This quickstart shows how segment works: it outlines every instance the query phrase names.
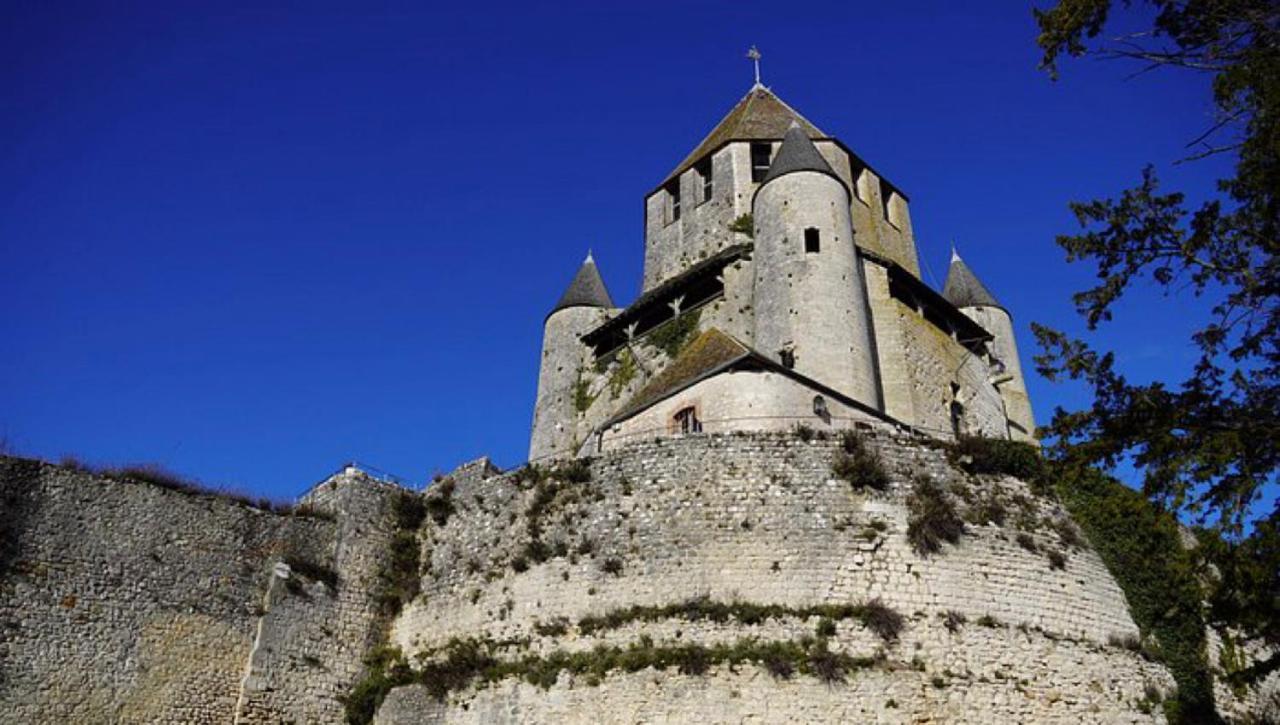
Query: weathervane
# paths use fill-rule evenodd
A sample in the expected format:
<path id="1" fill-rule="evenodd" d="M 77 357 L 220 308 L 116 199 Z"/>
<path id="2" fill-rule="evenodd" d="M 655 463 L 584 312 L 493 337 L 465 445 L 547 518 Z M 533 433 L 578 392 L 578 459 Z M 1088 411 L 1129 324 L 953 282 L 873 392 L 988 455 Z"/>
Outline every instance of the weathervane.
<path id="1" fill-rule="evenodd" d="M 746 55 L 747 58 L 752 60 L 754 64 L 755 86 L 761 86 L 760 65 L 761 54 L 756 46 L 752 45 Z"/>

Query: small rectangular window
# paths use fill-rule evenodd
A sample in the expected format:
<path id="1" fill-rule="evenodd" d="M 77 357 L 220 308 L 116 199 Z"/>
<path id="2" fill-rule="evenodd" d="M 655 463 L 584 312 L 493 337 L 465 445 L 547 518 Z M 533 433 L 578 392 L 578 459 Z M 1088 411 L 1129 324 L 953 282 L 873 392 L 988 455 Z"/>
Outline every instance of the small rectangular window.
<path id="1" fill-rule="evenodd" d="M 771 163 L 772 147 L 771 143 L 752 143 L 750 148 L 752 171 L 752 181 L 757 183 L 763 180 L 767 173 Z"/>
<path id="2" fill-rule="evenodd" d="M 669 201 L 669 212 L 668 223 L 679 221 L 681 214 L 680 183 L 678 178 L 668 183 L 665 188 Z"/>
<path id="3" fill-rule="evenodd" d="M 710 200 L 712 196 L 713 186 L 713 180 L 712 167 L 710 158 L 707 158 L 695 165 L 695 169 L 701 180 L 701 192 L 699 204 Z"/>
<path id="4" fill-rule="evenodd" d="M 806 228 L 804 231 L 804 244 L 806 253 L 819 253 L 820 249 L 820 233 L 818 229 L 814 228 Z"/>
<path id="5" fill-rule="evenodd" d="M 702 430 L 702 424 L 697 415 L 695 407 L 687 407 L 677 412 L 673 417 L 673 427 L 677 433 L 684 434 L 700 433 Z"/>

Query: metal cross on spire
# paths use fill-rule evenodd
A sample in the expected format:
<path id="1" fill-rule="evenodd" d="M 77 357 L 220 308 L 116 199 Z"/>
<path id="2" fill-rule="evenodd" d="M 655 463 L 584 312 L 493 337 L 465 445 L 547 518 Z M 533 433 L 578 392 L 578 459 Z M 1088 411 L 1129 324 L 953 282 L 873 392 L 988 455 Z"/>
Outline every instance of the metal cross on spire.
<path id="1" fill-rule="evenodd" d="M 752 45 L 749 49 L 746 55 L 747 58 L 753 60 L 754 66 L 755 86 L 761 86 L 760 65 L 761 54 L 755 45 Z"/>

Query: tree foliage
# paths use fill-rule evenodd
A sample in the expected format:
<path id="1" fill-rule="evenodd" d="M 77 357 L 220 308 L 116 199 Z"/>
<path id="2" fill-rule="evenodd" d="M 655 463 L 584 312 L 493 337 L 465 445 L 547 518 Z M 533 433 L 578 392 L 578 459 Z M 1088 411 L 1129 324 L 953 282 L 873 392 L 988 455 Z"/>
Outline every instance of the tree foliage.
<path id="1" fill-rule="evenodd" d="M 1265 487 L 1276 485 L 1280 442 L 1280 120 L 1280 4 L 1273 0 L 1147 0 L 1142 4 L 1153 13 L 1148 29 L 1103 40 L 1113 0 L 1061 0 L 1048 10 L 1036 10 L 1043 67 L 1056 77 L 1060 58 L 1087 54 L 1136 62 L 1140 73 L 1163 68 L 1210 75 L 1215 121 L 1197 138 L 1190 140 L 1187 161 L 1227 153 L 1234 161 L 1233 173 L 1217 182 L 1217 193 L 1198 205 L 1189 204 L 1184 193 L 1161 190 L 1154 168 L 1144 169 L 1139 184 L 1114 198 L 1071 204 L 1083 232 L 1057 237 L 1069 260 L 1094 265 L 1098 283 L 1073 298 L 1090 331 L 1110 319 L 1114 305 L 1134 284 L 1153 284 L 1174 301 L 1169 310 L 1204 316 L 1192 340 L 1198 351 L 1197 363 L 1185 380 L 1134 384 L 1117 368 L 1114 355 L 1042 325 L 1033 326 L 1041 347 L 1037 369 L 1048 378 L 1083 380 L 1095 394 L 1091 408 L 1070 412 L 1058 409 L 1044 431 L 1054 458 L 1083 465 L 1130 463 L 1143 474 L 1143 492 L 1156 502 L 1201 524 L 1206 581 L 1210 582 L 1211 621 L 1235 625 L 1280 646 L 1276 612 L 1280 588 L 1279 508 L 1259 504 Z M 1263 676 L 1280 664 L 1275 656 L 1251 669 L 1250 676 Z"/>

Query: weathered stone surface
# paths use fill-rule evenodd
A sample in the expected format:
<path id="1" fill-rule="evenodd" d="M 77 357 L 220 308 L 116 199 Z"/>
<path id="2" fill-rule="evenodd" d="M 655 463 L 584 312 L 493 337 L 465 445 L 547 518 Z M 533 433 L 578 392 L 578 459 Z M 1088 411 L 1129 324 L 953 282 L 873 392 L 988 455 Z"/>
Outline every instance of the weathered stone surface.
<path id="1" fill-rule="evenodd" d="M 1045 722 L 1064 721 L 1151 722 L 1137 707 L 1148 685 L 1166 693 L 1173 685 L 1166 671 L 1111 643 L 1137 634 L 1122 593 L 1092 550 L 1065 547 L 1049 525 L 1066 514 L 1013 479 L 968 479 L 952 468 L 936 445 L 884 426 L 866 433 L 895 479 L 888 492 L 860 492 L 830 474 L 836 440 L 802 441 L 793 434 L 706 435 L 636 443 L 592 460 L 590 483 L 567 484 L 538 517 L 542 542 L 567 554 L 513 566 L 530 541 L 527 509 L 537 492 L 517 487 L 510 475 L 472 481 L 455 489 L 456 512 L 446 525 L 425 530 L 423 595 L 394 622 L 391 639 L 412 659 L 460 636 L 529 643 L 509 649 L 509 658 L 632 644 L 729 643 L 748 636 L 764 641 L 794 641 L 813 634 L 816 621 L 787 618 L 755 624 L 692 622 L 677 618 L 582 633 L 572 623 L 634 605 L 668 605 L 695 597 L 794 607 L 879 600 L 908 619 L 900 640 L 888 645 L 855 621 L 841 622 L 831 647 L 856 656 L 884 656 L 883 665 L 851 673 L 846 683 L 828 685 L 803 677 L 778 682 L 758 667 L 718 668 L 699 678 L 668 671 L 610 675 L 596 687 L 564 674 L 549 691 L 512 680 L 452 695 L 446 706 L 432 703 L 421 689 L 393 693 L 378 722 L 729 722 L 838 721 Z M 1061 549 L 1068 555 L 1065 570 L 1052 570 L 1045 556 L 1015 543 L 1017 524 L 972 526 L 960 544 L 924 559 L 906 541 L 906 498 L 917 476 L 929 477 L 976 501 L 994 497 L 1022 502 L 1019 516 L 1041 549 Z M 537 625 L 558 620 L 571 624 L 563 635 L 540 634 Z M 942 621 L 949 611 L 968 621 L 953 633 Z M 620 562 L 620 574 L 606 572 L 608 560 Z"/>
<path id="2" fill-rule="evenodd" d="M 193 495 L 144 483 L 112 480 L 29 460 L 0 457 L 0 619 L 0 708 L 7 722 L 39 723 L 274 722 L 340 722 L 339 696 L 347 692 L 360 673 L 361 656 L 380 631 L 370 597 L 370 580 L 386 550 L 382 509 L 387 488 L 356 474 L 336 477 L 316 496 L 337 515 L 334 519 L 280 515 L 218 497 Z M 300 584 L 294 592 L 272 571 L 285 556 L 294 556 L 338 571 L 338 592 L 294 574 Z"/>

